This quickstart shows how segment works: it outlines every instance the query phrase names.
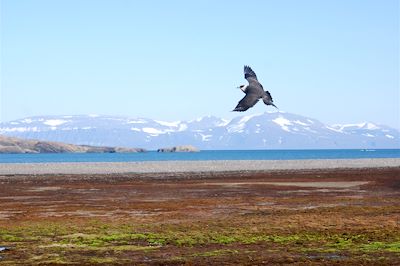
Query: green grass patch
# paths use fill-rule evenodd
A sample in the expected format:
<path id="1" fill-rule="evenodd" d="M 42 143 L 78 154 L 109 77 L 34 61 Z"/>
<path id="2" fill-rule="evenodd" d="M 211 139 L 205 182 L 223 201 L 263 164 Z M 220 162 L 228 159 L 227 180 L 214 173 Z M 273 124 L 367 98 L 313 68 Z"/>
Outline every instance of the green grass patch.
<path id="1" fill-rule="evenodd" d="M 330 253 L 357 252 L 365 253 L 400 252 L 400 232 L 394 231 L 381 231 L 377 230 L 364 232 L 348 233 L 320 231 L 282 232 L 277 231 L 271 232 L 264 230 L 257 231 L 247 227 L 229 227 L 222 223 L 211 224 L 207 227 L 195 224 L 151 225 L 128 224 L 112 225 L 94 221 L 78 226 L 72 225 L 54 224 L 47 222 L 4 229 L 0 229 L 0 245 L 16 245 L 34 253 L 40 248 L 43 252 L 54 251 L 62 254 L 79 250 L 101 252 L 113 251 L 118 253 L 131 251 L 152 252 L 162 247 L 171 246 L 186 248 L 213 246 L 217 245 L 221 249 L 193 254 L 197 256 L 218 256 L 231 253 L 235 254 L 233 245 L 253 245 L 264 244 L 274 250 L 287 250 L 303 254 L 312 251 Z M 52 259 L 60 259 L 56 257 Z"/>
<path id="2" fill-rule="evenodd" d="M 221 256 L 225 256 L 234 254 L 238 254 L 239 252 L 240 251 L 229 249 L 216 249 L 218 250 L 207 251 L 205 252 L 195 253 L 190 256 L 195 257 L 208 257 Z"/>
<path id="3" fill-rule="evenodd" d="M 373 242 L 365 244 L 361 244 L 360 246 L 360 250 L 367 252 L 377 252 L 381 251 L 392 252 L 400 252 L 400 241 L 395 242 L 388 243 L 380 242 Z"/>
<path id="4" fill-rule="evenodd" d="M 3 242 L 19 242 L 24 241 L 24 238 L 11 234 L 3 234 L 5 235 L 0 235 L 0 241 Z"/>

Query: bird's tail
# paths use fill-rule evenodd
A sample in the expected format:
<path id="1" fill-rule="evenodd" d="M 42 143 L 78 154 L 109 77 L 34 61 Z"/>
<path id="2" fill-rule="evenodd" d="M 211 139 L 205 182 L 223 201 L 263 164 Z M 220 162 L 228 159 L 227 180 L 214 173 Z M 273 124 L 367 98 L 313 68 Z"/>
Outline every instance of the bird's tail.
<path id="1" fill-rule="evenodd" d="M 263 100 L 266 105 L 271 105 L 278 109 L 279 109 L 273 102 L 273 100 L 271 94 L 270 95 L 269 91 L 265 91 L 266 95 L 266 96 L 263 97 Z"/>
<path id="2" fill-rule="evenodd" d="M 274 106 L 275 108 L 279 109 L 275 104 L 271 102 L 270 105 Z"/>
<path id="3" fill-rule="evenodd" d="M 273 100 L 271 95 L 269 91 L 265 91 L 265 92 L 267 96 L 270 100 L 272 103 Z"/>

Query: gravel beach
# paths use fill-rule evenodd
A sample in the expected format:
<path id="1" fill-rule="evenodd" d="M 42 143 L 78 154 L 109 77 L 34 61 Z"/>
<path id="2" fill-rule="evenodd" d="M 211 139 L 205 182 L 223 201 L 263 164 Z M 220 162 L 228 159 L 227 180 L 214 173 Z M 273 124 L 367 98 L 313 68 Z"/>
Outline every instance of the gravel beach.
<path id="1" fill-rule="evenodd" d="M 174 173 L 197 172 L 222 172 L 263 171 L 298 170 L 317 169 L 343 169 L 400 167 L 400 158 L 386 158 L 384 159 L 330 159 L 308 160 L 229 160 L 207 161 L 174 161 L 130 162 L 100 162 L 58 163 L 8 163 L 0 164 L 0 175 L 30 175 L 53 174 L 115 174 L 138 173 Z"/>

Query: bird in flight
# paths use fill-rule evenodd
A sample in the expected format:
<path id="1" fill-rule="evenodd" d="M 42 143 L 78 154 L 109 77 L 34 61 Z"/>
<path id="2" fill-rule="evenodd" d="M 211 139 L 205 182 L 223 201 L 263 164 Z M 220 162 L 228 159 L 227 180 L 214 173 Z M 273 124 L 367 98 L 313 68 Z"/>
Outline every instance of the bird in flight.
<path id="1" fill-rule="evenodd" d="M 259 82 L 255 73 L 250 67 L 245 65 L 244 68 L 244 75 L 249 84 L 247 85 L 242 85 L 238 87 L 246 94 L 243 99 L 240 100 L 237 105 L 233 111 L 243 112 L 254 106 L 261 98 L 266 105 L 271 105 L 277 108 L 274 104 L 271 95 L 268 91 L 264 91 L 263 86 Z"/>

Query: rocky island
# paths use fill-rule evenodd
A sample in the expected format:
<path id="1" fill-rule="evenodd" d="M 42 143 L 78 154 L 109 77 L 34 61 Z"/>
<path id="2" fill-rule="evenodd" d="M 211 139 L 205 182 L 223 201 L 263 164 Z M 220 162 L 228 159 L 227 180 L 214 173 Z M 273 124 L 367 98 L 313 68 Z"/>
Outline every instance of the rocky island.
<path id="1" fill-rule="evenodd" d="M 195 147 L 191 145 L 181 145 L 183 146 L 178 146 L 163 148 L 158 149 L 157 151 L 160 152 L 197 152 L 200 150 Z"/>
<path id="2" fill-rule="evenodd" d="M 140 152 L 144 152 L 147 150 L 140 148 L 109 147 L 92 146 L 86 145 L 76 145 L 57 142 L 44 141 L 36 140 L 28 140 L 19 138 L 11 137 L 0 135 L 0 153 L 123 153 Z"/>

